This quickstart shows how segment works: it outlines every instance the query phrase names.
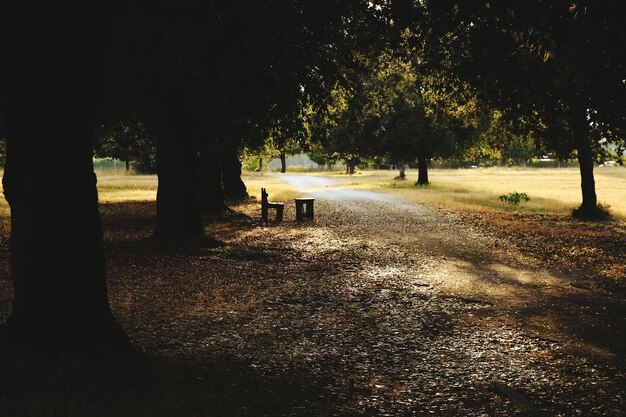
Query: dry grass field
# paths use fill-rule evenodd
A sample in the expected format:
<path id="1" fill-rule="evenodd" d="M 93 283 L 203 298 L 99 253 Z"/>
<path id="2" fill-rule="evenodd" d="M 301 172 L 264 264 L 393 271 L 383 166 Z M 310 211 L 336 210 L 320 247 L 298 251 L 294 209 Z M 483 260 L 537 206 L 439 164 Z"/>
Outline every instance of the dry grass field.
<path id="1" fill-rule="evenodd" d="M 581 203 L 580 178 L 578 168 L 544 169 L 525 169 L 486 168 L 482 169 L 434 169 L 429 171 L 430 187 L 414 187 L 418 172 L 408 169 L 406 181 L 394 181 L 397 171 L 363 171 L 353 176 L 350 182 L 364 188 L 396 189 L 393 193 L 401 193 L 403 197 L 418 202 L 459 209 L 484 209 L 514 211 L 523 213 L 566 214 Z M 596 189 L 599 201 L 604 205 L 608 205 L 612 214 L 617 218 L 626 219 L 626 168 L 599 168 L 595 170 Z M 514 206 L 501 202 L 498 197 L 513 192 L 526 193 L 530 198 L 529 202 Z"/>
<path id="2" fill-rule="evenodd" d="M 579 170 L 575 168 L 543 169 L 495 168 L 475 169 L 434 169 L 429 172 L 431 185 L 427 187 L 414 187 L 417 176 L 416 170 L 407 170 L 407 178 L 404 182 L 392 179 L 397 175 L 397 171 L 360 171 L 351 176 L 336 172 L 301 173 L 297 175 L 326 176 L 338 184 L 355 188 L 372 189 L 401 195 L 405 198 L 416 202 L 458 209 L 483 210 L 499 210 L 538 214 L 567 214 L 581 202 Z M 98 175 L 99 200 L 104 203 L 113 203 L 125 201 L 152 201 L 156 199 L 157 179 L 155 175 Z M 619 219 L 626 219 L 626 168 L 596 168 L 595 175 L 598 199 L 604 205 L 608 205 L 612 214 Z M 266 187 L 273 201 L 288 200 L 299 194 L 281 179 L 279 174 L 245 172 L 243 178 L 251 195 L 260 198 L 260 187 Z M 527 193 L 531 201 L 514 206 L 501 202 L 498 197 L 513 192 Z M 6 229 L 9 212 L 5 199 L 0 195 L 0 227 Z"/>

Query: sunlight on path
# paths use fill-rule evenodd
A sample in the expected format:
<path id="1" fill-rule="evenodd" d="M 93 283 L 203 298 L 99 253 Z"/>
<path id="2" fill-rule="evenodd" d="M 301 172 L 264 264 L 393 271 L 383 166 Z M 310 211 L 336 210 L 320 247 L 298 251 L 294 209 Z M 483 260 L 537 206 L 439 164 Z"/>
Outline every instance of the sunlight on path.
<path id="1" fill-rule="evenodd" d="M 285 181 L 291 186 L 305 192 L 312 188 L 323 187 L 328 187 L 337 185 L 336 182 L 329 178 L 325 177 L 318 176 L 298 175 L 283 175 L 277 176 L 279 175 L 274 176 Z"/>
<path id="2" fill-rule="evenodd" d="M 395 400 L 383 403 L 380 395 L 366 398 L 373 409 L 385 410 L 387 415 L 401 415 L 402 404 L 429 403 L 425 410 L 435 415 L 522 415 L 512 410 L 489 413 L 463 410 L 468 387 L 472 387 L 472 399 L 493 390 L 489 384 L 495 381 L 506 389 L 521 390 L 530 394 L 534 408 L 549 410 L 546 416 L 593 415 L 572 412 L 576 408 L 604 407 L 599 415 L 609 415 L 619 408 L 620 398 L 608 393 L 620 391 L 612 376 L 623 374 L 617 354 L 621 345 L 610 340 L 614 328 L 604 331 L 603 311 L 623 312 L 623 301 L 608 297 L 578 283 L 583 282 L 577 274 L 563 271 L 564 266 L 534 255 L 525 246 L 471 222 L 454 210 L 439 209 L 421 202 L 421 197 L 395 190 L 363 188 L 373 184 L 366 179 L 343 176 L 326 176 L 304 175 L 273 175 L 302 195 L 315 198 L 316 216 L 313 223 L 297 223 L 297 259 L 310 271 L 322 271 L 316 280 L 324 295 L 301 302 L 311 291 L 288 302 L 289 292 L 283 293 L 280 310 L 293 307 L 294 312 L 306 306 L 311 314 L 296 321 L 302 328 L 301 345 L 285 341 L 295 356 L 334 358 L 359 381 L 372 381 L 378 393 L 388 390 Z M 597 386 L 603 390 L 579 391 L 579 386 Z M 445 396 L 447 409 L 437 402 L 437 396 Z M 584 374 L 571 375 L 572 366 Z M 294 272 L 293 278 L 310 275 Z M 281 233 L 281 242 L 288 237 Z"/>
<path id="3" fill-rule="evenodd" d="M 354 189 L 343 186 L 337 181 L 333 179 L 319 176 L 287 175 L 281 175 L 275 177 L 285 181 L 292 187 L 296 188 L 301 192 L 314 198 L 341 203 L 356 202 L 372 202 L 379 203 L 396 208 L 413 211 L 418 210 L 427 210 L 424 206 L 404 201 L 397 197 L 378 192 Z M 354 210 L 355 206 L 346 207 Z"/>
<path id="4" fill-rule="evenodd" d="M 560 297 L 565 293 L 587 292 L 571 287 L 577 278 L 541 266 L 539 261 L 520 248 L 487 232 L 465 223 L 453 212 L 441 211 L 422 204 L 405 200 L 400 196 L 376 191 L 356 189 L 343 178 L 337 179 L 307 175 L 283 175 L 275 177 L 285 181 L 305 195 L 316 198 L 317 213 L 316 224 L 344 236 L 383 248 L 393 247 L 403 253 L 402 259 L 420 259 L 424 261 L 419 269 L 408 275 L 418 275 L 450 296 L 477 298 L 486 300 L 505 309 L 515 306 L 519 309 L 528 308 L 540 302 L 541 297 Z M 557 340 L 559 335 L 550 334 Z"/>

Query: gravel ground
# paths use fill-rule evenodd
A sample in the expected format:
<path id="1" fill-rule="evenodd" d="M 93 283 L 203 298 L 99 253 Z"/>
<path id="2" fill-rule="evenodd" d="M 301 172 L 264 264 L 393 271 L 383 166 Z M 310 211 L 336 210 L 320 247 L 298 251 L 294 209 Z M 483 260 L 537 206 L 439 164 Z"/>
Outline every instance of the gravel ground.
<path id="1" fill-rule="evenodd" d="M 260 207 L 254 202 L 236 207 L 244 215 L 209 222 L 206 230 L 225 245 L 217 246 L 206 240 L 182 246 L 149 242 L 154 207 L 140 203 L 115 206 L 104 213 L 111 303 L 115 313 L 135 343 L 158 360 L 197 361 L 203 368 L 227 358 L 244 375 L 251 371 L 256 386 L 266 384 L 261 401 L 270 404 L 261 409 L 255 399 L 229 408 L 222 415 L 411 416 L 625 416 L 624 322 L 626 301 L 620 285 L 598 285 L 594 269 L 583 269 L 548 249 L 553 241 L 503 230 L 484 216 L 446 211 L 404 201 L 396 195 L 360 190 L 337 189 L 327 178 L 283 176 L 294 187 L 315 198 L 316 219 L 312 222 L 295 222 L 294 206 L 287 204 L 283 224 L 259 227 Z M 202 389 L 216 397 L 215 383 L 230 387 L 229 397 L 252 388 L 228 370 L 207 375 L 215 381 Z M 170 400 L 161 398 L 157 402 L 166 415 L 220 415 L 210 413 L 173 412 Z M 273 392 L 278 378 L 292 388 L 295 393 Z M 623 246 L 617 246 L 617 256 L 623 253 Z"/>

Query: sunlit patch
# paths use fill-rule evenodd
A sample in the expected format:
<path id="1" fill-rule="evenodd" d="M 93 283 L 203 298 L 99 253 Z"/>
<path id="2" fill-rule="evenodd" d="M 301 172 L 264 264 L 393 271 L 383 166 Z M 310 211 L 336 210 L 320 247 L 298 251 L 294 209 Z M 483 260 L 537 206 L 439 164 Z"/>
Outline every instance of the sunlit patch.
<path id="1" fill-rule="evenodd" d="M 403 272 L 397 267 L 393 266 L 372 266 L 363 272 L 363 275 L 372 278 L 376 279 L 381 282 L 383 282 L 391 278 L 400 278 Z"/>

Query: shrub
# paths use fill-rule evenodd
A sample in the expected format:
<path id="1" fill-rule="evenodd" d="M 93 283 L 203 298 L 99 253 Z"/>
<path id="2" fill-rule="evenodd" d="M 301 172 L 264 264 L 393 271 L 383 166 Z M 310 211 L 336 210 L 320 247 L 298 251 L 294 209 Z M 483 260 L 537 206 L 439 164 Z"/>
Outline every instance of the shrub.
<path id="1" fill-rule="evenodd" d="M 520 203 L 522 201 L 527 202 L 531 199 L 530 198 L 526 193 L 522 193 L 514 192 L 509 194 L 501 195 L 499 197 L 500 201 L 505 202 L 512 205 L 516 205 Z"/>

